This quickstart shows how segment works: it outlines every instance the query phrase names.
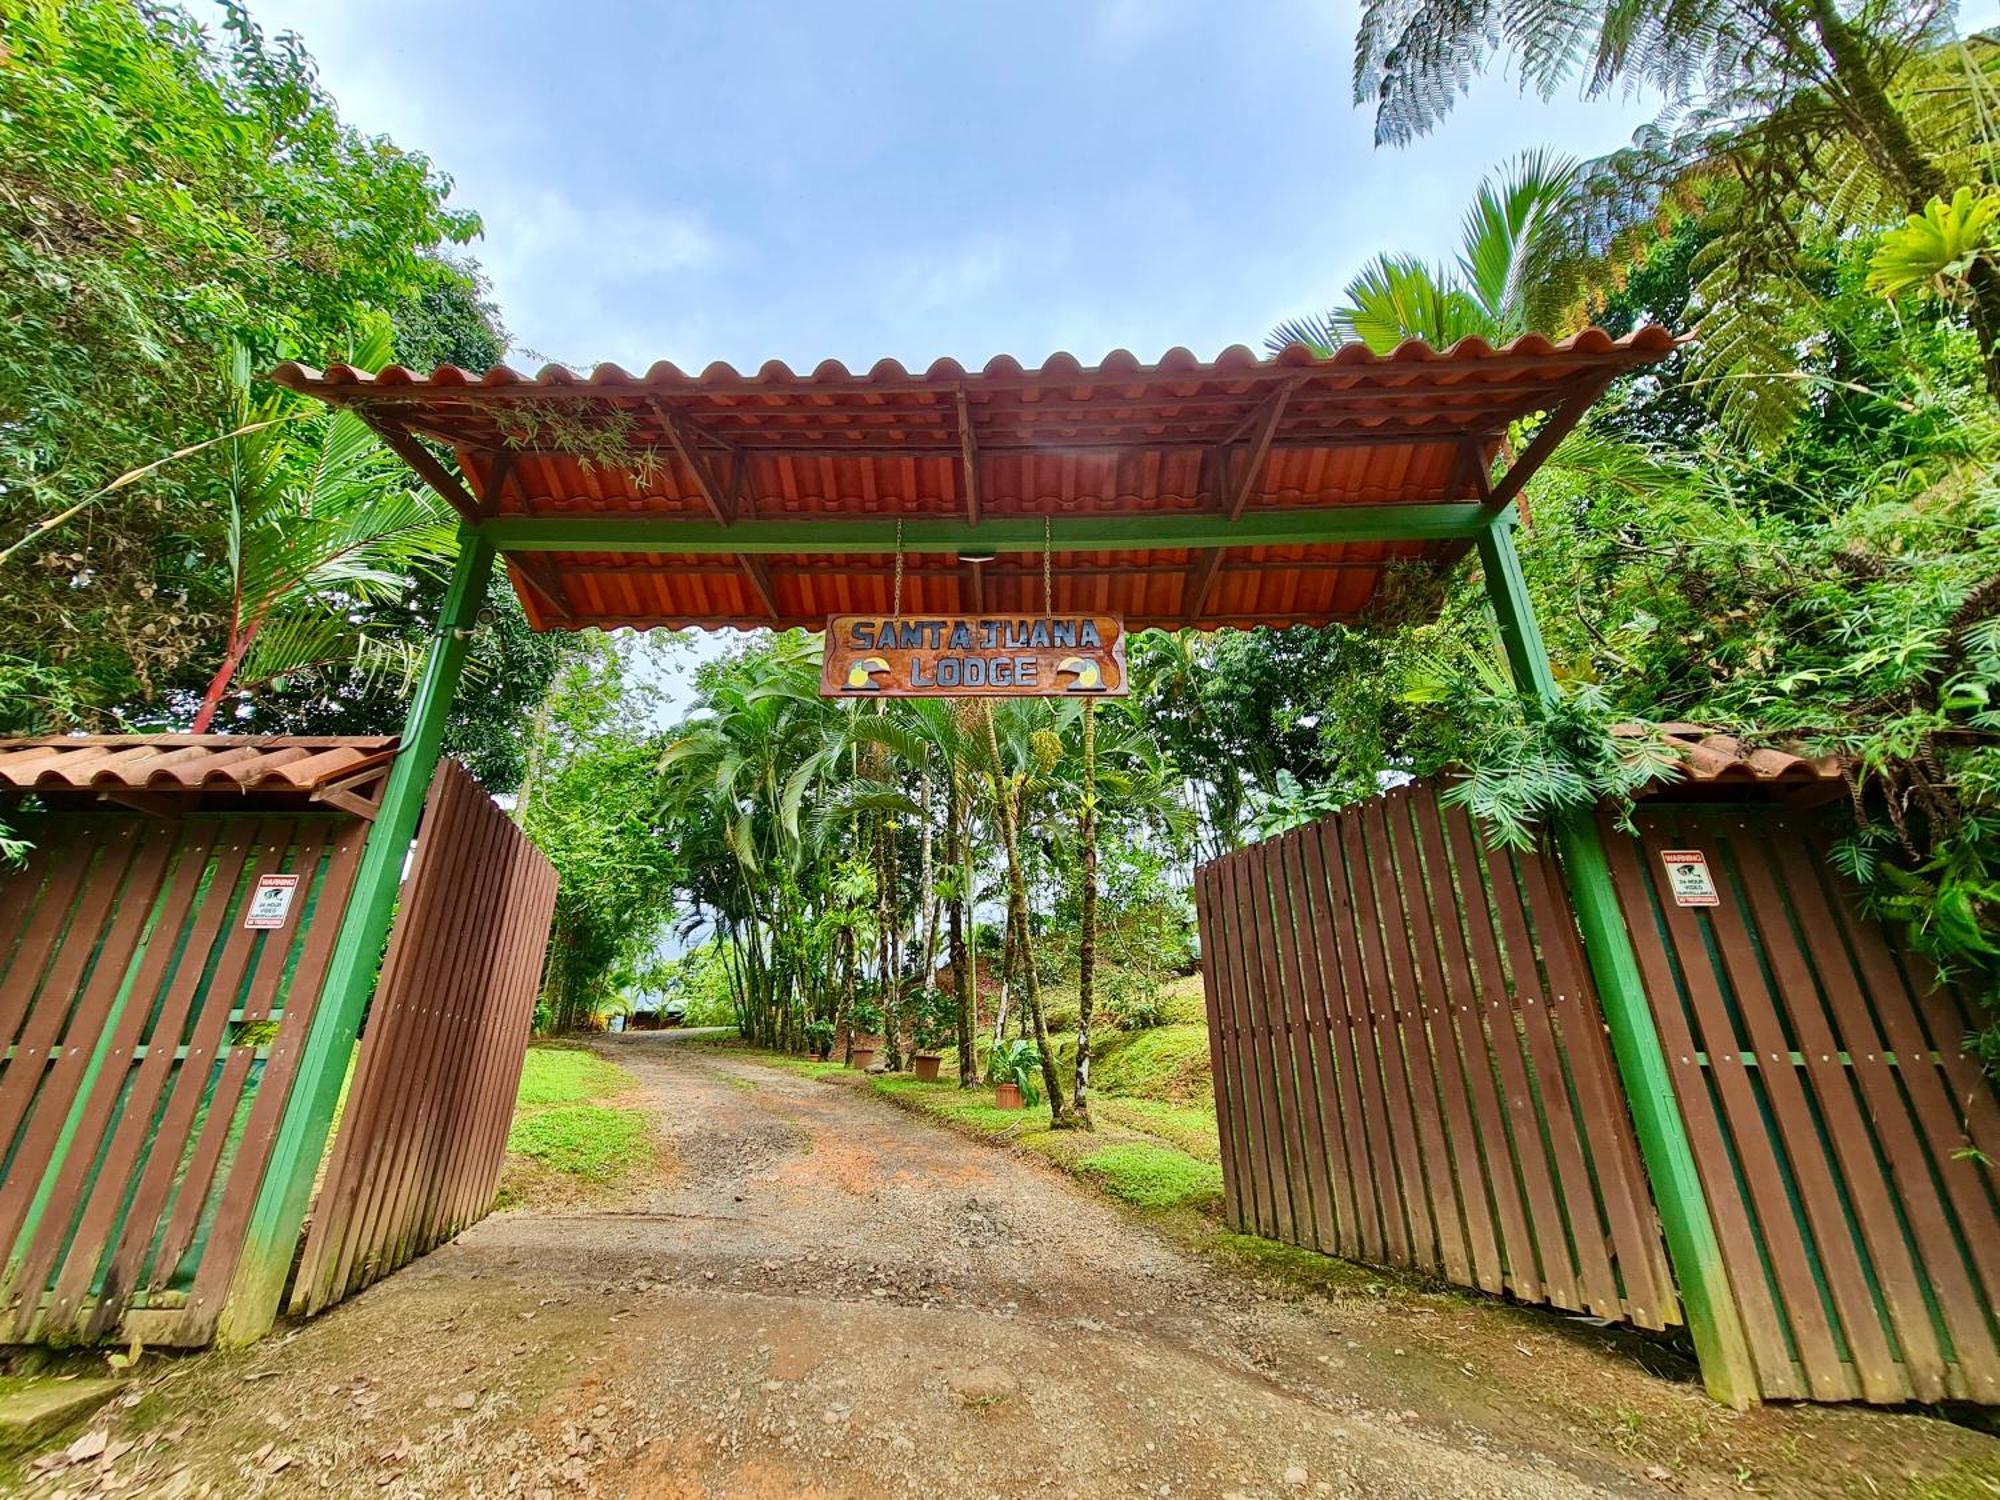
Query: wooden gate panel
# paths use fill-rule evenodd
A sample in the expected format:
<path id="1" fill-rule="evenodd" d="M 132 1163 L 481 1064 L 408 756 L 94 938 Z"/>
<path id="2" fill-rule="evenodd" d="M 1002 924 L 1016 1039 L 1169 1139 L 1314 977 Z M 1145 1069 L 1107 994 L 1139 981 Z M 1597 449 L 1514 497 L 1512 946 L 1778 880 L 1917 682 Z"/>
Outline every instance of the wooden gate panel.
<path id="1" fill-rule="evenodd" d="M 1228 1199 L 1236 1227 L 1656 1328 L 1680 1320 L 1662 1242 L 1611 1063 L 1600 1010 L 1551 854 L 1482 850 L 1464 813 L 1440 806 L 1433 788 L 1416 785 L 1212 863 L 1200 872 L 1202 933 L 1225 1156 L 1240 1176 Z"/>
<path id="2" fill-rule="evenodd" d="M 0 1070 L 0 1252 L 0 1332 L 10 1339 L 97 1337 L 121 1325 L 155 1343 L 201 1344 L 210 1336 L 270 1143 L 261 1123 L 277 1119 L 290 1086 L 290 1060 L 302 1040 L 362 844 L 359 821 L 345 815 L 194 814 L 173 820 L 94 812 L 24 815 L 20 822 L 38 847 L 23 868 L 0 873 L 0 1019 L 8 1048 Z M 258 873 L 298 874 L 292 908 L 280 929 L 245 928 L 245 905 Z"/>
<path id="3" fill-rule="evenodd" d="M 449 1239 L 491 1209 L 557 894 L 554 868 L 463 769 L 445 760 L 432 781 L 415 855 L 358 1055 L 352 1085 L 318 1198 L 289 1304 L 293 1313 L 315 1313 Z"/>
<path id="4" fill-rule="evenodd" d="M 1901 954 L 1829 865 L 1819 826 L 1798 813 L 1657 808 L 1640 813 L 1641 840 L 1610 836 L 1614 874 L 1680 1100 L 1765 1394 L 1885 1401 L 2000 1398 L 2000 1348 L 1993 1311 L 2000 1284 L 2000 1219 L 1990 1167 L 1974 1156 L 1995 1095 L 1961 1047 L 1969 1021 L 1957 997 L 1930 982 L 1919 957 Z M 1662 854 L 1687 848 L 1705 854 L 1718 904 L 1679 905 Z"/>

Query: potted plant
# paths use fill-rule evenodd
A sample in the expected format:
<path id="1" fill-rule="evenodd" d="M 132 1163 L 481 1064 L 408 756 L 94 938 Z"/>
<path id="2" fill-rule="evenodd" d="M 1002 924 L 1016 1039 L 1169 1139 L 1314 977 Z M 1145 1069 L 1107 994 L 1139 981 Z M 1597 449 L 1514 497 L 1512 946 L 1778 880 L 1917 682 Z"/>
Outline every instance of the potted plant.
<path id="1" fill-rule="evenodd" d="M 989 1054 L 986 1079 L 995 1085 L 995 1105 L 1002 1109 L 1016 1109 L 1041 1102 L 1037 1085 L 1040 1059 L 1035 1046 L 1025 1038 L 1016 1038 L 997 1043 Z"/>
<path id="2" fill-rule="evenodd" d="M 882 1024 L 882 1013 L 879 1005 L 871 998 L 857 998 L 852 1007 L 849 1019 L 849 1066 L 865 1071 L 873 1062 L 879 1050 L 879 1044 L 872 1039 Z"/>
<path id="3" fill-rule="evenodd" d="M 829 1059 L 834 1040 L 834 1027 L 830 1020 L 819 1018 L 808 1021 L 802 1030 L 809 1050 L 821 1063 Z"/>
<path id="4" fill-rule="evenodd" d="M 921 1082 L 935 1082 L 939 1075 L 944 1048 L 955 1041 L 958 1009 L 956 998 L 936 986 L 925 986 L 913 998 L 915 1050 L 912 1061 L 915 1077 Z"/>

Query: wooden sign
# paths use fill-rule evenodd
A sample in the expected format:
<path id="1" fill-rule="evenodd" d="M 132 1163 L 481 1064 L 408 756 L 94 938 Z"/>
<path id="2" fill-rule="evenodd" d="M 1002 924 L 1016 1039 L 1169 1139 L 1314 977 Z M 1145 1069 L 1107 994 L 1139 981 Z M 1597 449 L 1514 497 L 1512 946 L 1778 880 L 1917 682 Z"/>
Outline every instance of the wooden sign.
<path id="1" fill-rule="evenodd" d="M 1124 695 L 1128 692 L 1123 623 L 1117 617 L 1098 615 L 934 615 L 930 616 L 832 616 L 827 622 L 820 694 L 832 697 L 950 697 Z"/>

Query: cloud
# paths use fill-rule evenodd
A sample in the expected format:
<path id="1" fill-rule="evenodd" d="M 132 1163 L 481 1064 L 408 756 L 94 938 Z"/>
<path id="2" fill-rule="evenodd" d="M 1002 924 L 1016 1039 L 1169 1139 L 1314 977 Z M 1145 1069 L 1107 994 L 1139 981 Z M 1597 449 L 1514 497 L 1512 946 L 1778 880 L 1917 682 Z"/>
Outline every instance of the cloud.
<path id="1" fill-rule="evenodd" d="M 648 362 L 660 352 L 647 346 L 639 325 L 653 321 L 661 301 L 678 301 L 672 290 L 719 265 L 722 245 L 700 212 L 622 199 L 582 203 L 562 187 L 545 182 L 485 186 L 479 202 L 486 232 L 478 250 L 519 347 L 586 364 L 605 359 Z"/>

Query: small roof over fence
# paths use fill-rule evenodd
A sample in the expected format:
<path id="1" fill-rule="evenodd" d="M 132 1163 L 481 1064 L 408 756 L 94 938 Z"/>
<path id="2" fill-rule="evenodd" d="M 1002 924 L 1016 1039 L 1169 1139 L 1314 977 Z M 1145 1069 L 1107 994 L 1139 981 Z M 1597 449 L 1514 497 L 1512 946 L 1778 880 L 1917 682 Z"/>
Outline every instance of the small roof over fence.
<path id="1" fill-rule="evenodd" d="M 904 613 L 1115 612 L 1135 628 L 1316 624 L 1357 620 L 1381 604 L 1399 568 L 1453 563 L 1616 376 L 1658 362 L 1676 347 L 1671 333 L 1652 325 L 1617 340 L 1595 328 L 1558 342 L 1531 334 L 1498 349 L 1470 339 L 1441 352 L 1416 342 L 1381 357 L 1356 344 L 1325 358 L 1299 345 L 1266 360 L 1239 345 L 1207 364 L 1178 348 L 1151 366 L 1120 350 L 1092 368 L 1061 352 L 1032 369 L 1004 355 L 971 372 L 946 359 L 917 374 L 887 360 L 860 374 L 830 361 L 803 375 L 775 362 L 749 375 L 719 363 L 694 376 L 662 362 L 638 377 L 609 364 L 591 373 L 381 369 L 278 367 L 276 382 L 357 412 L 469 522 L 493 536 L 534 626 L 820 626 L 829 613 L 891 613 L 899 595 Z M 1551 415 L 1502 476 L 1491 473 L 1509 424 L 1542 410 Z M 464 486 L 419 438 L 448 445 L 471 487 Z"/>
<path id="2" fill-rule="evenodd" d="M 321 803 L 372 819 L 383 781 L 394 759 L 399 741 L 393 736 L 263 736 L 160 734 L 0 739 L 0 793 L 34 793 L 56 808 L 106 801 L 153 813 L 174 813 L 231 806 Z"/>

